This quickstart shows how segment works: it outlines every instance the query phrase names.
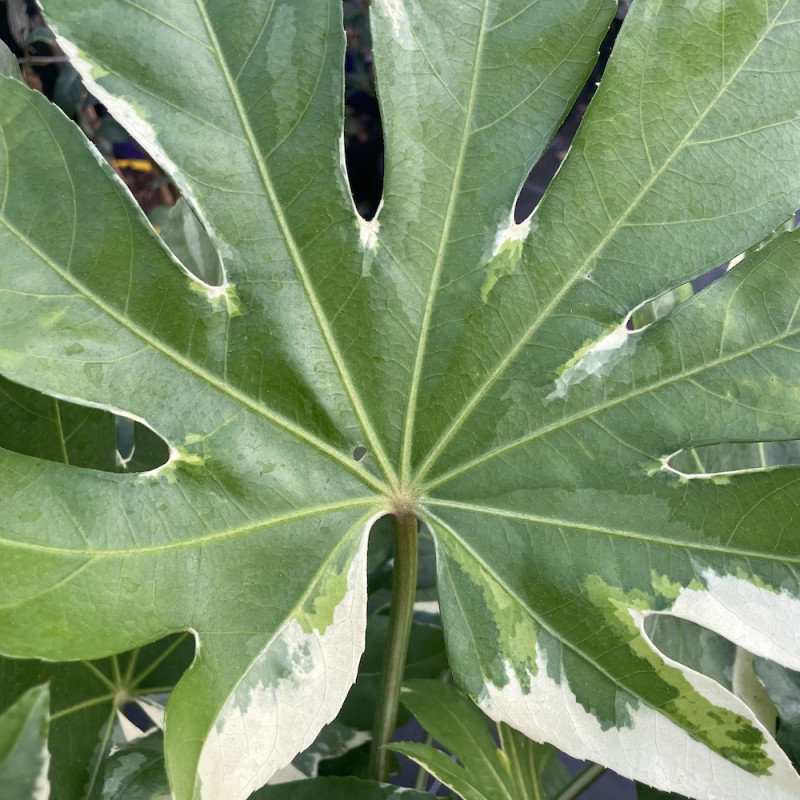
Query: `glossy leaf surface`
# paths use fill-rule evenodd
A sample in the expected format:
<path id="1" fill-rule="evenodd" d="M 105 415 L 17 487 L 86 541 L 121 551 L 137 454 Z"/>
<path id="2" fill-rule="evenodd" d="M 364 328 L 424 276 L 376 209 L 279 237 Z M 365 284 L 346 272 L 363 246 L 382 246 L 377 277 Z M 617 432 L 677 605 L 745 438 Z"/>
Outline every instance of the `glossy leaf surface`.
<path id="1" fill-rule="evenodd" d="M 797 470 L 781 468 L 717 479 L 686 479 L 665 466 L 672 453 L 706 444 L 799 439 L 797 373 L 800 236 L 786 233 L 749 257 L 709 289 L 639 332 L 626 330 L 629 311 L 744 251 L 785 221 L 800 204 L 800 3 L 796 0 L 637 1 L 629 14 L 600 88 L 567 159 L 532 219 L 510 223 L 516 192 L 587 75 L 615 6 L 610 0 L 376 0 L 371 4 L 377 75 L 386 139 L 385 197 L 376 221 L 363 223 L 354 212 L 341 160 L 343 34 L 339 0 L 251 0 L 236 15 L 220 0 L 193 3 L 49 0 L 44 9 L 89 86 L 173 177 L 221 256 L 225 278 L 218 287 L 199 281 L 163 245 L 113 175 L 65 119 L 17 81 L 0 77 L 0 374 L 42 393 L 143 420 L 171 446 L 169 463 L 152 473 L 115 476 L 3 450 L 0 454 L 0 651 L 13 657 L 98 658 L 183 630 L 195 632 L 198 656 L 174 691 L 166 716 L 166 760 L 175 798 L 245 798 L 309 744 L 337 712 L 353 680 L 365 638 L 367 533 L 380 514 L 415 512 L 434 534 L 442 617 L 453 677 L 493 718 L 630 776 L 698 798 L 787 800 L 800 793 L 800 778 L 749 709 L 718 684 L 661 655 L 641 632 L 648 613 L 669 612 L 721 632 L 742 648 L 794 668 L 800 667 Z"/>

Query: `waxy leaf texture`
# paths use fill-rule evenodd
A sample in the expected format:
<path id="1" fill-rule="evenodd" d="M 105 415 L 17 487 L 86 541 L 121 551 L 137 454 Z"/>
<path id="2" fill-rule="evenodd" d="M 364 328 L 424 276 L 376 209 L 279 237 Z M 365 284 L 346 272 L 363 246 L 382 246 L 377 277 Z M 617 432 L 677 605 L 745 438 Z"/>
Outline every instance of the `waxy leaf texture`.
<path id="1" fill-rule="evenodd" d="M 45 0 L 45 14 L 92 91 L 167 170 L 220 254 L 223 278 L 207 283 L 165 247 L 113 173 L 70 122 L 17 80 L 0 76 L 0 375 L 48 395 L 145 423 L 170 445 L 168 462 L 149 473 L 113 474 L 0 450 L 0 652 L 13 658 L 96 659 L 187 630 L 196 636 L 196 659 L 177 685 L 166 711 L 166 759 L 173 795 L 180 800 L 245 799 L 302 750 L 337 713 L 357 673 L 366 617 L 366 549 L 370 527 L 382 514 L 415 513 L 436 542 L 440 604 L 453 678 L 492 718 L 646 783 L 705 800 L 786 800 L 800 795 L 800 777 L 746 705 L 714 681 L 662 655 L 647 638 L 647 616 L 666 612 L 706 626 L 753 653 L 800 670 L 800 508 L 796 468 L 688 478 L 669 466 L 671 455 L 699 445 L 800 439 L 800 236 L 783 234 L 663 319 L 635 332 L 625 322 L 637 306 L 738 255 L 786 221 L 800 205 L 800 0 L 635 0 L 572 150 L 531 219 L 513 222 L 514 198 L 588 75 L 616 7 L 611 0 L 372 0 L 376 77 L 385 133 L 385 197 L 374 221 L 361 220 L 350 199 L 342 149 L 344 36 L 340 0 L 198 0 L 183 4 L 143 0 Z"/>

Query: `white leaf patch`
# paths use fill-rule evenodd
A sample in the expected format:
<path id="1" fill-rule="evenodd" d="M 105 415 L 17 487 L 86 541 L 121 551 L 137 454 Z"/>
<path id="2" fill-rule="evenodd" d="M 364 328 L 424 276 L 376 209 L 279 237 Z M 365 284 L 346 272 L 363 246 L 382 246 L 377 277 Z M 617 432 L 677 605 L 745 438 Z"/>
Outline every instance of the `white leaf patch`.
<path id="1" fill-rule="evenodd" d="M 332 620 L 323 633 L 315 629 L 307 633 L 295 619 L 288 621 L 269 642 L 225 702 L 202 749 L 198 767 L 198 797 L 202 800 L 244 800 L 314 741 L 321 728 L 335 717 L 356 677 L 359 660 L 364 649 L 366 621 L 366 552 L 371 519 L 365 526 L 360 546 L 348 572 L 346 595 L 335 607 Z M 290 672 L 282 668 L 291 664 Z"/>
<path id="2" fill-rule="evenodd" d="M 702 800 L 796 800 L 800 793 L 800 779 L 785 755 L 757 721 L 744 703 L 710 679 L 665 658 L 665 662 L 678 669 L 699 693 L 713 703 L 747 717 L 763 732 L 767 740 L 765 750 L 774 763 L 770 775 L 760 777 L 747 772 L 720 756 L 663 715 L 646 706 L 629 709 L 630 727 L 604 729 L 599 721 L 578 702 L 567 681 L 558 683 L 547 675 L 547 654 L 537 646 L 538 675 L 529 674 L 530 692 L 524 691 L 510 664 L 505 663 L 509 683 L 500 688 L 488 683 L 478 703 L 491 719 L 509 723 L 534 740 L 551 742 L 575 758 L 598 762 L 625 776 L 662 789 Z M 643 613 L 633 612 L 642 631 Z"/>
<path id="3" fill-rule="evenodd" d="M 632 354 L 636 346 L 636 340 L 630 337 L 630 332 L 624 324 L 619 326 L 610 333 L 601 338 L 589 349 L 582 356 L 578 361 L 567 368 L 556 380 L 554 390 L 545 398 L 545 402 L 564 398 L 570 386 L 580 383 L 593 376 L 601 377 L 607 374 L 619 360 Z"/>
<path id="4" fill-rule="evenodd" d="M 731 575 L 719 575 L 709 568 L 701 572 L 707 588 L 698 590 L 683 588 L 669 613 L 697 623 L 722 635 L 753 653 L 777 662 L 793 670 L 800 670 L 800 600 L 785 591 L 777 592 Z"/>

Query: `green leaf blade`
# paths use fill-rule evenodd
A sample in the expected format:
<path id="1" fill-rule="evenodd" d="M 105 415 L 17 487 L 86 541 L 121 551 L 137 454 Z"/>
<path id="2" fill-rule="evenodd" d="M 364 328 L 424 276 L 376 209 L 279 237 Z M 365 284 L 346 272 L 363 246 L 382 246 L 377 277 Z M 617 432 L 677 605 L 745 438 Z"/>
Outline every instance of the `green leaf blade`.
<path id="1" fill-rule="evenodd" d="M 0 716 L 0 788 L 6 796 L 37 800 L 47 800 L 51 791 L 47 775 L 50 758 L 47 744 L 49 692 L 46 685 L 31 689 Z"/>

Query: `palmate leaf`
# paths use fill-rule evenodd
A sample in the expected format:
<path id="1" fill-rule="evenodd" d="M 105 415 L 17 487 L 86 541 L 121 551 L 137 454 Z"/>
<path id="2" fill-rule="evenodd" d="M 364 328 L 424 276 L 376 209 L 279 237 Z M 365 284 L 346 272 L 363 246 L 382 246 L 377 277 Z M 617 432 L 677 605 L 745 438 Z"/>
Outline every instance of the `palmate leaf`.
<path id="1" fill-rule="evenodd" d="M 166 759 L 175 798 L 244 798 L 307 745 L 336 713 L 353 679 L 364 639 L 366 538 L 373 520 L 389 512 L 419 515 L 435 535 L 442 616 L 454 679 L 494 718 L 642 781 L 698 798 L 790 798 L 800 791 L 798 775 L 745 705 L 712 681 L 660 655 L 642 632 L 647 614 L 667 611 L 723 633 L 746 650 L 796 669 L 800 661 L 797 470 L 779 468 L 720 478 L 686 479 L 666 464 L 677 450 L 720 442 L 800 438 L 797 380 L 798 235 L 781 235 L 701 294 L 642 331 L 626 330 L 630 310 L 751 247 L 800 207 L 799 0 L 634 3 L 598 93 L 562 169 L 531 221 L 510 223 L 515 193 L 583 82 L 615 7 L 611 0 L 373 0 L 371 11 L 387 152 L 384 202 L 376 221 L 364 224 L 353 211 L 341 158 L 343 38 L 339 0 L 260 0 L 231 4 L 50 0 L 44 9 L 91 89 L 169 171 L 220 251 L 226 277 L 220 286 L 203 285 L 176 262 L 75 128 L 15 80 L 0 78 L 0 374 L 39 391 L 145 421 L 171 445 L 169 463 L 152 473 L 113 476 L 4 451 L 0 456 L 0 651 L 13 657 L 96 658 L 184 630 L 194 631 L 199 649 L 166 710 Z"/>

